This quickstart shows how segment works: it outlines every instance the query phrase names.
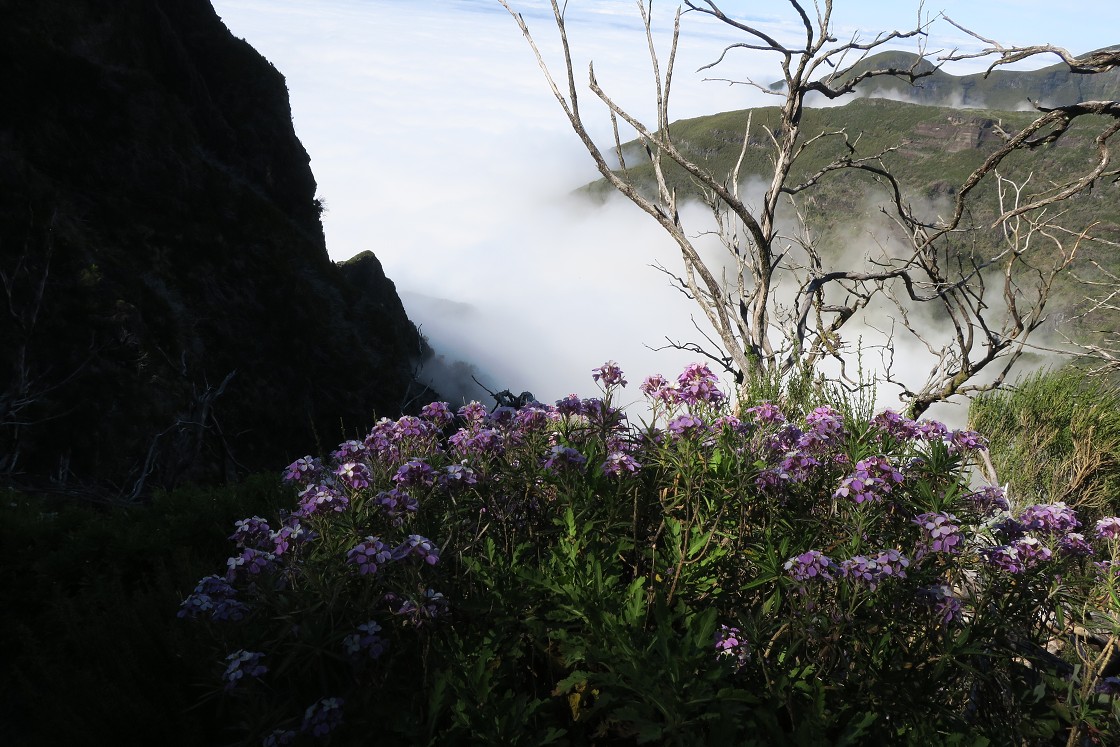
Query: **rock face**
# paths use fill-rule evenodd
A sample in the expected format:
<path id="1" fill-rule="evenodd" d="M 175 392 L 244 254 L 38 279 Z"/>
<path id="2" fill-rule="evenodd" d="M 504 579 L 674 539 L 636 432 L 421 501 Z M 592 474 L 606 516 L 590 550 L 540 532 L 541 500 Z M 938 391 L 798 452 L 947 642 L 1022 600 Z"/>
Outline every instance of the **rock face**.
<path id="1" fill-rule="evenodd" d="M 427 348 L 372 253 L 340 268 L 327 258 L 309 159 L 293 130 L 284 77 L 247 44 L 229 33 L 206 0 L 0 0 L 0 226 L 0 474 L 10 482 L 94 487 L 129 494 L 184 479 L 221 479 L 244 469 L 279 469 L 291 459 L 367 427 L 375 416 L 395 415 L 426 392 L 413 381 L 411 362 Z"/>
<path id="2" fill-rule="evenodd" d="M 955 113 L 945 116 L 944 121 L 924 122 L 914 127 L 906 150 L 911 151 L 923 147 L 939 147 L 945 151 L 952 153 L 981 148 L 1001 142 L 996 130 L 997 121 L 993 118 L 964 116 Z"/>

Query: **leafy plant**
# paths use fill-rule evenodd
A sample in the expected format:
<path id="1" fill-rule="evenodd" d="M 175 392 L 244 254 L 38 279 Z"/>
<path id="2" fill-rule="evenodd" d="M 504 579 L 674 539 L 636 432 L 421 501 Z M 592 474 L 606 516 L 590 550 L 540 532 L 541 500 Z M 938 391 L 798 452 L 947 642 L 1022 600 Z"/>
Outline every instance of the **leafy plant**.
<path id="1" fill-rule="evenodd" d="M 614 404 L 627 381 L 617 365 L 608 363 L 594 371 L 602 396 L 488 411 L 474 402 L 453 414 L 445 403 L 429 404 L 420 416 L 380 421 L 363 441 L 346 441 L 325 461 L 305 456 L 288 467 L 285 477 L 299 492 L 295 509 L 270 522 L 257 516 L 237 522 L 226 573 L 206 577 L 183 602 L 179 615 L 203 623 L 219 645 L 214 689 L 241 715 L 249 741 L 364 743 L 373 724 L 387 738 L 414 744 L 681 744 L 1041 743 L 1062 734 L 1120 734 L 1102 649 L 1093 661 L 1056 658 L 1045 646 L 1068 634 L 1088 651 L 1087 628 L 1116 636 L 1115 565 L 1120 519 L 1110 517 L 1085 534 L 1076 513 L 1063 503 L 1040 503 L 1012 510 L 1000 488 L 973 486 L 971 468 L 986 444 L 978 434 L 885 411 L 872 417 L 817 385 L 781 389 L 784 410 L 769 400 L 730 402 L 707 367 L 694 363 L 674 381 L 654 375 L 640 385 L 650 404 L 651 422 L 637 426 Z"/>

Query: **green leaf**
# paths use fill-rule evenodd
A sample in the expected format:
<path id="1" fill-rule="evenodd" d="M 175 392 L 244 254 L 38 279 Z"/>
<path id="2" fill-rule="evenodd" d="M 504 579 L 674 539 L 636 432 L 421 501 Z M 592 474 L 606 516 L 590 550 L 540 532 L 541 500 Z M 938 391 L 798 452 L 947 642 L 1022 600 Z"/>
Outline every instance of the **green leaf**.
<path id="1" fill-rule="evenodd" d="M 695 558 L 704 548 L 708 543 L 712 535 L 711 531 L 706 533 L 698 533 L 694 534 L 689 545 L 687 556 L 690 559 Z"/>
<path id="2" fill-rule="evenodd" d="M 625 622 L 631 625 L 636 625 L 644 618 L 646 610 L 646 596 L 644 588 L 647 579 L 643 576 L 637 578 L 628 586 L 626 594 L 625 615 Z"/>

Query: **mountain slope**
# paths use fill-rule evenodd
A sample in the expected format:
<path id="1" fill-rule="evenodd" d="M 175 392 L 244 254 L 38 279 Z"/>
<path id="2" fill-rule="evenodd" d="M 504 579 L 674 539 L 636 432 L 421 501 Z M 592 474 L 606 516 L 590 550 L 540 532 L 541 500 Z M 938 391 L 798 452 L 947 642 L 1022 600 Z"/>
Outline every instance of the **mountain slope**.
<path id="1" fill-rule="evenodd" d="M 907 199 L 931 218 L 947 215 L 959 184 L 1002 142 L 1002 134 L 1018 132 L 1035 118 L 1035 113 L 925 106 L 880 98 L 858 98 L 843 106 L 805 109 L 802 124 L 805 141 L 822 132 L 844 132 L 855 149 L 853 157 L 867 157 L 882 153 L 882 162 L 897 177 Z M 888 195 L 885 185 L 863 172 L 842 169 L 825 175 L 819 183 L 798 195 L 799 210 L 823 255 L 837 263 L 878 250 L 889 234 L 890 222 L 882 219 L 879 209 Z M 773 149 L 768 132 L 780 132 L 779 109 L 769 107 L 677 121 L 670 125 L 671 136 L 684 155 L 717 176 L 730 175 L 742 150 L 744 129 L 750 116 L 751 130 L 740 173 L 748 202 L 757 201 L 771 177 Z M 1086 173 L 1098 160 L 1094 140 L 1104 120 L 1088 117 L 1078 121 L 1059 142 L 1011 155 L 1000 167 L 1001 175 L 1028 184 L 1028 190 L 1043 190 L 1076 174 Z M 1048 212 L 1065 227 L 1079 229 L 1092 225 L 1094 236 L 1114 242 L 1120 240 L 1120 183 L 1105 181 Z M 975 200 L 965 222 L 976 229 L 961 239 L 982 249 L 1002 241 L 999 232 L 989 227 L 997 214 L 994 180 L 987 180 L 974 192 Z M 843 138 L 833 135 L 816 141 L 801 155 L 791 174 L 790 185 L 796 185 L 846 151 Z M 1048 307 L 1054 320 L 1074 317 L 1087 291 L 1068 277 L 1057 283 Z M 1088 279 L 1102 277 L 1093 262 L 1120 274 L 1120 256 L 1103 248 L 1084 245 L 1079 254 L 1078 273 Z M 624 145 L 631 178 L 650 195 L 654 195 L 654 174 L 636 141 Z M 702 197 L 689 175 L 666 158 L 665 171 L 671 187 L 684 199 Z M 603 199 L 612 189 L 603 179 L 583 188 L 593 199 Z M 1105 323 L 1109 320 L 1095 319 L 1076 331 L 1087 335 Z M 783 206 L 787 220 L 796 216 Z"/>

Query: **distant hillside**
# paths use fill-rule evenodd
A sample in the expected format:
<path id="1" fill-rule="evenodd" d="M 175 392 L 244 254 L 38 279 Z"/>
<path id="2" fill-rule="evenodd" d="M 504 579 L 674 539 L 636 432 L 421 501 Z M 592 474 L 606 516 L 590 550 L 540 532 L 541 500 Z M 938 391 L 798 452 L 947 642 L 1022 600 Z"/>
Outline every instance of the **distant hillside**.
<path id="1" fill-rule="evenodd" d="M 1017 132 L 1033 120 L 1033 113 L 926 106 L 883 99 L 854 99 L 844 106 L 806 109 L 802 124 L 806 139 L 820 132 L 844 130 L 855 144 L 858 157 L 886 151 L 883 160 L 913 197 L 942 198 L 950 196 L 955 188 L 1002 141 L 998 132 Z M 749 114 L 752 128 L 740 175 L 745 181 L 770 174 L 772 148 L 767 130 L 776 131 L 780 125 L 778 108 L 767 107 L 675 121 L 670 126 L 674 140 L 683 152 L 718 175 L 729 174 L 738 159 Z M 1094 161 L 1093 139 L 1098 132 L 1087 121 L 1075 127 L 1056 145 L 1017 154 L 1005 161 L 1004 175 L 1022 178 L 1033 172 L 1052 182 L 1081 171 Z M 853 193 L 876 189 L 875 185 L 862 175 L 835 171 L 814 194 L 814 203 L 837 207 L 835 221 L 851 217 Z M 1114 186 L 1106 186 L 1069 204 L 1077 212 L 1090 213 L 1110 226 L 1120 227 L 1120 203 Z M 821 139 L 806 151 L 796 165 L 790 178 L 795 183 L 846 151 L 840 137 Z M 645 161 L 636 142 L 626 144 L 632 176 L 641 184 L 653 186 L 652 167 Z M 670 163 L 667 175 L 680 194 L 695 194 L 695 186 L 684 171 Z M 603 179 L 586 186 L 590 195 L 603 196 L 611 189 Z"/>
<path id="2" fill-rule="evenodd" d="M 425 346 L 375 256 L 368 253 L 341 267 L 329 261 L 308 156 L 294 133 L 284 78 L 270 63 L 225 28 L 208 0 L 0 0 L 0 278 L 0 479 L 44 488 L 128 493 L 142 481 L 148 487 L 188 479 L 222 479 L 246 469 L 274 469 L 307 452 L 371 423 L 376 415 L 394 415 L 425 390 L 414 383 L 410 363 Z"/>
<path id="3" fill-rule="evenodd" d="M 998 68 L 986 76 L 981 73 L 957 77 L 938 69 L 912 86 L 906 81 L 885 77 L 875 77 L 862 82 L 857 90 L 863 96 L 894 98 L 925 105 L 961 107 L 1012 111 L 1030 108 L 1031 102 L 1047 106 L 1068 105 L 1079 101 L 1120 99 L 1120 69 L 1093 75 L 1072 73 L 1064 62 L 1032 71 L 1018 71 Z M 891 50 L 869 57 L 853 69 L 852 75 L 871 69 L 892 67 L 906 69 L 917 62 L 916 71 L 927 71 L 934 68 L 934 64 L 911 53 Z"/>

